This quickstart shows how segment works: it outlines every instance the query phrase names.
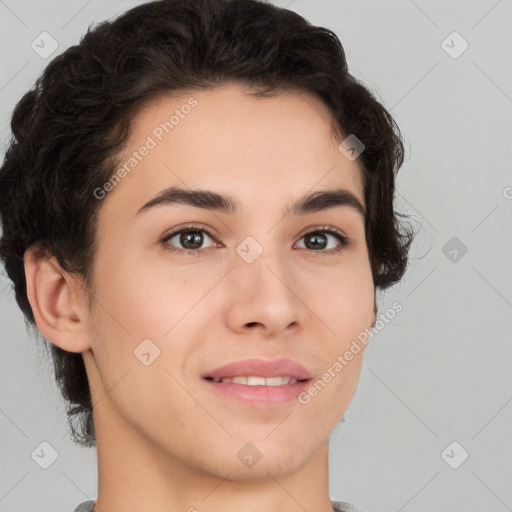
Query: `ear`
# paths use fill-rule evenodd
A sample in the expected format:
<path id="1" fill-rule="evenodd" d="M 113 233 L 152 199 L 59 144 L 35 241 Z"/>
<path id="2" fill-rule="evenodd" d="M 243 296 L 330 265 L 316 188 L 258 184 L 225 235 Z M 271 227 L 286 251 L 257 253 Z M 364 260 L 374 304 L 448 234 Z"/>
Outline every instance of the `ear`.
<path id="1" fill-rule="evenodd" d="M 43 255 L 36 246 L 32 246 L 24 253 L 24 264 L 28 299 L 32 309 L 37 326 L 44 336 L 55 345 L 69 352 L 81 353 L 90 349 L 90 343 L 87 334 L 87 321 L 89 314 L 85 298 L 85 290 L 81 287 L 81 282 L 62 268 L 55 256 Z"/>

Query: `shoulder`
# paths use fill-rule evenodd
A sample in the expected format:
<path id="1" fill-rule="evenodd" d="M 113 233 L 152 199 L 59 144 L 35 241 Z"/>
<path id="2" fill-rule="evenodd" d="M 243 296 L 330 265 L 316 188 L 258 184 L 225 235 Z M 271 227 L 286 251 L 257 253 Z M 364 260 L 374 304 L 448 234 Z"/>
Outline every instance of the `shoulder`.
<path id="1" fill-rule="evenodd" d="M 368 512 L 370 511 L 357 507 L 350 503 L 343 501 L 331 501 L 334 509 L 338 512 Z M 91 512 L 93 508 L 95 502 L 90 500 L 80 503 L 72 512 Z"/>
<path id="2" fill-rule="evenodd" d="M 73 511 L 74 512 L 91 512 L 93 509 L 95 502 L 96 501 L 89 500 L 79 504 Z"/>
<path id="3" fill-rule="evenodd" d="M 336 512 L 370 512 L 369 510 L 358 507 L 348 502 L 336 500 L 331 500 L 333 507 L 334 508 Z"/>

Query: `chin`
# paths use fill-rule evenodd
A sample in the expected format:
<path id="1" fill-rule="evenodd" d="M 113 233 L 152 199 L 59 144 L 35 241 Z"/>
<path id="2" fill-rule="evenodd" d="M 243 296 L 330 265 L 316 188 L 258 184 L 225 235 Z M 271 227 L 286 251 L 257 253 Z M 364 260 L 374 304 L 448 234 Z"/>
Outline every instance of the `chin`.
<path id="1" fill-rule="evenodd" d="M 223 468 L 224 477 L 228 480 L 237 481 L 264 481 L 273 478 L 283 478 L 300 470 L 307 462 L 306 457 L 302 461 L 303 454 L 298 458 L 290 454 L 286 456 L 274 453 L 271 455 L 264 455 L 253 467 L 247 467 L 240 463 L 230 464 Z"/>
<path id="2" fill-rule="evenodd" d="M 271 477 L 278 478 L 297 472 L 304 466 L 316 450 L 314 446 L 309 446 L 306 439 L 293 439 L 292 435 L 287 436 L 277 436 L 273 439 L 275 432 L 268 439 L 264 438 L 250 442 L 237 443 L 237 448 L 234 452 L 235 463 L 231 464 L 233 472 L 232 478 L 242 480 L 265 480 Z"/>

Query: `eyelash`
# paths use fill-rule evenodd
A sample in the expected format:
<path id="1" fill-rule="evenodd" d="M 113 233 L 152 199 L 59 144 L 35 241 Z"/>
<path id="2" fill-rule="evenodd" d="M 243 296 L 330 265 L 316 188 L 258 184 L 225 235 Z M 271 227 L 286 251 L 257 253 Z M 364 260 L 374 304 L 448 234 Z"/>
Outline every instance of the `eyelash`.
<path id="1" fill-rule="evenodd" d="M 215 243 L 217 239 L 208 231 L 204 225 L 194 224 L 167 234 L 161 241 L 166 250 L 177 253 L 186 254 L 193 256 L 197 256 L 201 255 L 206 251 L 214 247 L 193 250 L 189 249 L 180 249 L 173 247 L 169 244 L 166 243 L 175 236 L 183 233 L 194 232 L 205 232 Z M 323 250 L 304 249 L 307 251 L 315 255 L 322 254 L 332 255 L 337 254 L 348 247 L 352 243 L 349 239 L 334 228 L 327 226 L 318 226 L 318 227 L 304 234 L 301 239 L 309 235 L 327 232 L 337 238 L 340 243 L 338 247 L 327 251 Z"/>

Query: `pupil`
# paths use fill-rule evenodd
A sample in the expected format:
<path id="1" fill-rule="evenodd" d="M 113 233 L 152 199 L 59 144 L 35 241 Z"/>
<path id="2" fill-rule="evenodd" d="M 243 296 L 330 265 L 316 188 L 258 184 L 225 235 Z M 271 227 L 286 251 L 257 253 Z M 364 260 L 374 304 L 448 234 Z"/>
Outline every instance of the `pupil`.
<path id="1" fill-rule="evenodd" d="M 322 234 L 316 233 L 317 234 L 312 234 L 307 236 L 306 239 L 306 246 L 308 246 L 308 244 L 307 240 L 317 240 L 312 243 L 312 247 L 307 247 L 310 248 L 319 248 L 317 247 L 321 244 L 323 249 L 325 247 L 322 245 L 326 243 L 326 236 Z M 319 244 L 317 241 L 320 237 L 322 240 Z"/>
<path id="2" fill-rule="evenodd" d="M 202 243 L 202 235 L 198 232 L 189 232 L 185 233 L 182 233 L 180 239 L 181 237 L 180 242 L 184 247 L 191 249 L 198 248 L 201 248 L 200 247 Z M 191 245 L 191 246 L 187 245 L 190 241 Z M 194 243 L 194 238 L 195 240 L 195 246 Z"/>

